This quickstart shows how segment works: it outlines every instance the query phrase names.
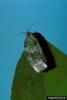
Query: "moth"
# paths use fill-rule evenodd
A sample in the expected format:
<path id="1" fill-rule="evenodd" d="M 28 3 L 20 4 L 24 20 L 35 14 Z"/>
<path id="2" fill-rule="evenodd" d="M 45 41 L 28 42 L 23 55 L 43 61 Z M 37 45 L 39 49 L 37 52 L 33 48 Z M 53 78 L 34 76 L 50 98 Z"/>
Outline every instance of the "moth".
<path id="1" fill-rule="evenodd" d="M 55 64 L 54 59 L 50 50 L 47 44 L 47 42 L 43 36 L 42 37 L 41 33 L 37 32 L 32 32 L 26 31 L 28 32 L 24 32 L 26 35 L 24 43 L 24 50 L 26 54 L 26 56 L 33 69 L 38 73 L 42 72 L 46 71 L 45 72 L 49 71 L 49 70 L 54 68 L 55 66 Z M 32 27 L 32 26 L 34 23 L 33 24 L 29 26 L 29 28 Z M 23 34 L 21 33 L 16 35 L 16 36 L 21 35 L 19 34 Z"/>
<path id="2" fill-rule="evenodd" d="M 48 67 L 46 62 L 46 58 L 43 53 L 42 50 L 41 46 L 40 45 L 36 36 L 38 33 L 37 32 L 31 33 L 33 32 L 27 32 L 27 33 L 24 44 L 24 50 L 27 56 L 27 58 L 34 70 L 38 73 L 43 71 Z"/>

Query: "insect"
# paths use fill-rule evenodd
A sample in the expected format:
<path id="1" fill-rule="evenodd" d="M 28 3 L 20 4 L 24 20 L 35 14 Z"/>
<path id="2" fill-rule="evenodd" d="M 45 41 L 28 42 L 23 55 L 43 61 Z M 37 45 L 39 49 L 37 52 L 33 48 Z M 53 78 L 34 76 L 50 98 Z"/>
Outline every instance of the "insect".
<path id="1" fill-rule="evenodd" d="M 41 48 L 37 38 L 36 37 L 37 32 L 33 33 L 29 32 L 27 32 L 27 34 L 24 44 L 24 49 L 26 53 L 27 57 L 28 60 L 35 71 L 39 73 L 40 72 L 46 69 L 47 67 L 46 58 L 43 53 L 42 50 L 42 48 Z"/>
<path id="2" fill-rule="evenodd" d="M 26 37 L 24 43 L 24 50 L 26 54 L 26 56 L 33 69 L 38 73 L 45 71 L 45 72 L 51 69 L 53 69 L 54 66 L 52 64 L 50 67 L 50 62 L 53 63 L 53 61 L 52 54 L 51 54 L 48 45 L 47 47 L 47 43 L 48 42 L 44 41 L 44 37 L 40 34 L 42 33 L 34 32 L 28 32 L 30 31 L 26 32 Z M 19 34 L 15 35 L 17 36 L 23 34 L 21 33 Z M 49 59 L 49 58 L 52 59 L 52 61 L 50 60 Z M 34 23 L 29 27 L 30 28 Z M 44 50 L 45 48 L 45 52 L 44 54 Z M 44 44 L 44 49 L 43 47 Z M 50 57 L 51 55 L 51 58 Z"/>

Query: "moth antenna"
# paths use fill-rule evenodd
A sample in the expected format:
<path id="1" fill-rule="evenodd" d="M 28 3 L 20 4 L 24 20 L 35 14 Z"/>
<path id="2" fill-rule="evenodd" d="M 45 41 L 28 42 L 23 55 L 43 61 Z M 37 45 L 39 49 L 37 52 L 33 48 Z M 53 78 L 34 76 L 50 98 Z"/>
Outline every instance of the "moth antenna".
<path id="1" fill-rule="evenodd" d="M 29 31 L 34 24 L 38 22 L 38 19 L 36 19 L 28 28 L 28 33 Z"/>
<path id="2" fill-rule="evenodd" d="M 25 33 L 30 32 L 28 31 L 27 32 L 23 32 L 17 33 L 14 37 L 13 35 L 14 38 L 19 36 Z M 28 28 L 28 30 L 36 23 L 38 22 L 38 19 L 36 19 Z"/>
<path id="3" fill-rule="evenodd" d="M 19 33 L 17 33 L 14 37 L 13 35 L 14 38 L 26 33 L 27 32 L 21 32 Z"/>

